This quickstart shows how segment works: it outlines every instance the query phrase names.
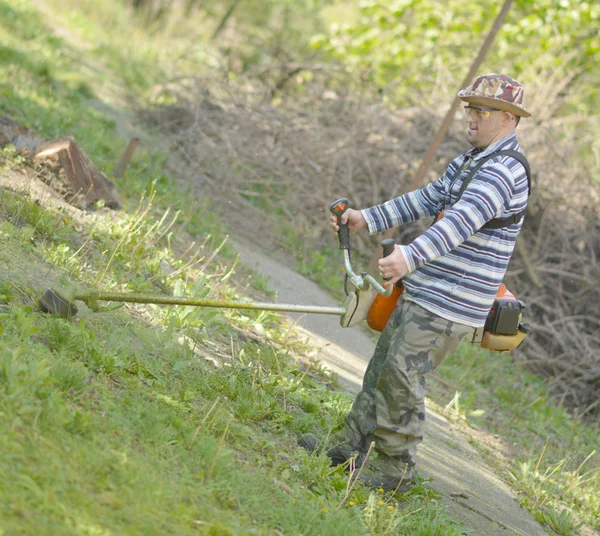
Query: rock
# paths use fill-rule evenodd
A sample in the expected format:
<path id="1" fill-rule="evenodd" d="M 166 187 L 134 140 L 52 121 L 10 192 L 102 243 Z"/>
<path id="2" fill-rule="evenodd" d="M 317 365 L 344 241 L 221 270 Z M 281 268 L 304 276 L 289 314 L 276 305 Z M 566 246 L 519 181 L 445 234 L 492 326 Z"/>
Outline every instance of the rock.
<path id="1" fill-rule="evenodd" d="M 44 143 L 44 140 L 34 135 L 32 131 L 26 127 L 5 116 L 0 116 L 0 147 L 2 147 L 10 144 L 19 149 L 25 149 L 33 153 Z"/>

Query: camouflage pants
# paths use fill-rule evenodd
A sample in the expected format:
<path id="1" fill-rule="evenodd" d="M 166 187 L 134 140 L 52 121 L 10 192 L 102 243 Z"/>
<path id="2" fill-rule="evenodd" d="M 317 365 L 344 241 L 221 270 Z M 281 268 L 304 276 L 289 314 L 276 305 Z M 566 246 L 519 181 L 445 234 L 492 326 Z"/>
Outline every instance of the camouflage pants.
<path id="1" fill-rule="evenodd" d="M 425 416 L 425 406 L 424 402 L 426 381 L 424 375 L 438 367 L 446 357 L 456 349 L 465 336 L 473 334 L 473 328 L 444 319 L 428 311 L 415 303 L 401 298 L 380 337 L 373 356 L 368 365 L 363 381 L 362 389 L 355 399 L 351 410 L 346 418 L 343 436 L 354 448 L 364 453 L 374 440 L 378 464 L 392 476 L 410 478 L 415 463 L 416 447 L 422 441 Z"/>

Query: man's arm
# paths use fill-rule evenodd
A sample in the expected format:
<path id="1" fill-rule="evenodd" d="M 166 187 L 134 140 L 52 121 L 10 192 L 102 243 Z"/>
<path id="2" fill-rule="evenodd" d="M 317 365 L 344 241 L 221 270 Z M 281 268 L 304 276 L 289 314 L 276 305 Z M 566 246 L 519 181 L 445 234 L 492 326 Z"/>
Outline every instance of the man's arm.
<path id="1" fill-rule="evenodd" d="M 514 178 L 510 170 L 502 164 L 493 164 L 483 167 L 465 190 L 459 201 L 453 206 L 445 210 L 444 217 L 432 226 L 424 233 L 407 246 L 401 246 L 409 272 L 448 253 L 475 234 L 485 223 L 501 215 L 510 202 L 514 185 Z"/>
<path id="2" fill-rule="evenodd" d="M 361 211 L 371 234 L 391 228 L 397 225 L 411 222 L 429 216 L 435 215 L 442 209 L 445 196 L 445 182 L 448 176 L 444 174 L 441 178 L 423 188 L 403 195 L 379 205 Z"/>
<path id="3" fill-rule="evenodd" d="M 434 215 L 441 210 L 445 196 L 444 182 L 446 178 L 446 174 L 439 179 L 423 188 L 404 195 L 377 206 L 361 210 L 347 209 L 342 216 L 342 223 L 348 223 L 351 232 L 356 232 L 366 227 L 371 234 L 390 228 L 400 223 L 407 223 L 428 215 Z M 336 215 L 330 215 L 330 224 L 334 231 L 339 231 Z"/>
<path id="4" fill-rule="evenodd" d="M 469 153 L 465 153 L 454 159 L 449 165 L 445 173 L 436 181 L 418 190 L 403 195 L 380 205 L 361 211 L 371 234 L 391 228 L 397 225 L 411 222 L 426 217 L 437 215 L 444 207 L 444 201 L 451 182 L 465 164 Z"/>

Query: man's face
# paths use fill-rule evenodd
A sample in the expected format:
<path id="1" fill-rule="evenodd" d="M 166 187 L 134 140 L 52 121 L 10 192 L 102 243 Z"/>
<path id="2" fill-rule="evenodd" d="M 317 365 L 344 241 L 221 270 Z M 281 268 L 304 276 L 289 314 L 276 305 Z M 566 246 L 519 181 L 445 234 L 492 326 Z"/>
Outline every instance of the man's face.
<path id="1" fill-rule="evenodd" d="M 485 148 L 502 137 L 504 115 L 501 111 L 488 108 L 470 107 L 465 107 L 466 119 L 468 127 L 467 136 L 469 143 L 476 148 Z"/>

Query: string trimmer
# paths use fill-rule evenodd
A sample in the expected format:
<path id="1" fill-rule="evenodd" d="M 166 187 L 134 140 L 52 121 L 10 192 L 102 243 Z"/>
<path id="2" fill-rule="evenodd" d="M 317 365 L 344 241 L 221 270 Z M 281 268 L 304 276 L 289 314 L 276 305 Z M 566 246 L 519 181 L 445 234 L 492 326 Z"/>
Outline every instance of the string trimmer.
<path id="1" fill-rule="evenodd" d="M 43 311 L 65 318 L 74 317 L 78 311 L 74 301 L 80 300 L 93 310 L 98 310 L 98 301 L 176 305 L 222 308 L 267 310 L 275 311 L 339 315 L 342 327 L 352 327 L 365 318 L 376 293 L 386 297 L 391 294 L 393 287 L 385 288 L 370 275 L 365 272 L 357 275 L 352 268 L 350 254 L 350 236 L 348 224 L 341 224 L 341 216 L 349 207 L 349 201 L 343 197 L 330 205 L 331 212 L 337 216 L 339 228 L 338 234 L 340 247 L 343 251 L 346 277 L 354 289 L 347 292 L 347 298 L 343 307 L 270 303 L 250 301 L 235 301 L 202 299 L 138 293 L 125 293 L 78 289 L 74 286 L 59 289 L 48 289 L 39 300 Z M 392 238 L 382 241 L 383 256 L 387 256 L 393 251 L 395 242 Z"/>

